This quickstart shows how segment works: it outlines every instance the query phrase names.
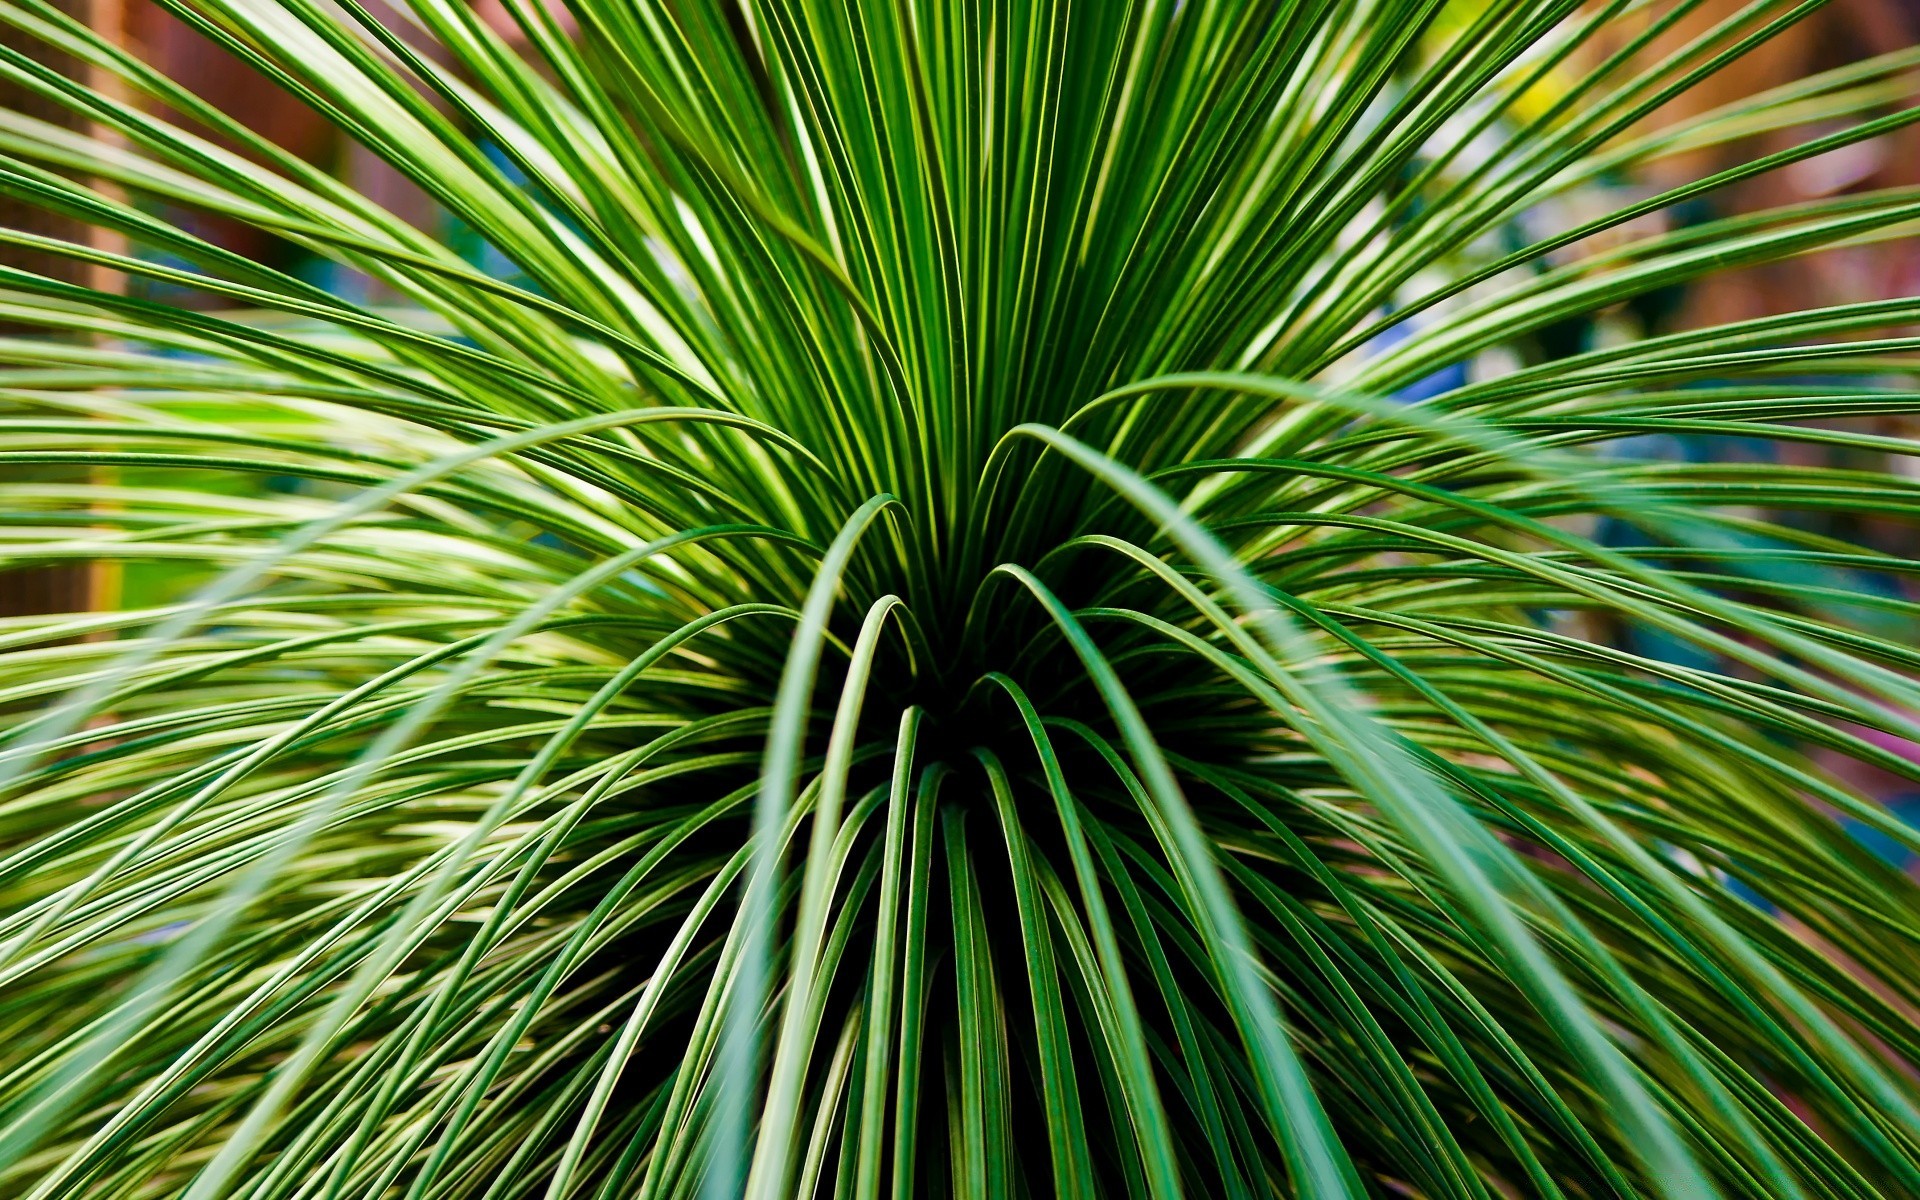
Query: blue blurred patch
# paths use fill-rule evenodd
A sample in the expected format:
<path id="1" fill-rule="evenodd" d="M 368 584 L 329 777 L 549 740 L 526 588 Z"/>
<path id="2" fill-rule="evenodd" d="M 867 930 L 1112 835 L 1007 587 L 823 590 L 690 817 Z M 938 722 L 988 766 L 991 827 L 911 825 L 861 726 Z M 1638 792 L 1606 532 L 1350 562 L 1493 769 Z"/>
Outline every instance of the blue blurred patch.
<path id="1" fill-rule="evenodd" d="M 1889 866 L 1902 871 L 1909 871 L 1920 858 L 1911 848 L 1887 833 L 1857 819 L 1843 817 L 1838 820 L 1843 830 L 1857 843 Z M 1911 829 L 1920 829 L 1920 793 L 1902 793 L 1882 801 L 1887 813 Z M 1779 909 L 1737 877 L 1726 876 L 1724 880 L 1729 892 L 1769 915 L 1776 915 Z"/>
<path id="2" fill-rule="evenodd" d="M 1842 818 L 1842 826 L 1854 840 L 1890 866 L 1903 871 L 1911 868 L 1919 856 L 1910 848 L 1886 833 L 1853 818 Z M 1920 828 L 1920 793 L 1903 793 L 1882 802 L 1889 814 L 1910 828 Z"/>
<path id="3" fill-rule="evenodd" d="M 1406 404 L 1417 403 L 1463 386 L 1468 382 L 1468 365 L 1465 360 L 1445 367 L 1390 394 L 1389 399 Z M 1362 352 L 1366 357 L 1374 357 L 1407 340 L 1417 329 L 1417 319 L 1410 318 L 1389 327 L 1363 345 Z"/>

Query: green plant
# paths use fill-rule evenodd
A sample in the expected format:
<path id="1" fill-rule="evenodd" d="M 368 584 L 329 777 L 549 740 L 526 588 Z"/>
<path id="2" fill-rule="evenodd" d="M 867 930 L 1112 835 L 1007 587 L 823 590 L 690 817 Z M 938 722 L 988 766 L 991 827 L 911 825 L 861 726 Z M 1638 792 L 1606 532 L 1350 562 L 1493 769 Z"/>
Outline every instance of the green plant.
<path id="1" fill-rule="evenodd" d="M 1817 6 L 1760 0 L 1655 62 L 1639 51 L 1700 6 L 1505 0 L 814 2 L 508 0 L 518 48 L 455 0 L 413 0 L 403 36 L 351 0 L 160 0 L 409 178 L 519 272 L 501 282 L 37 0 L 0 0 L 0 17 L 112 79 L 90 90 L 0 48 L 0 74 L 96 123 L 89 134 L 0 114 L 0 190 L 121 238 L 72 246 L 0 231 L 0 243 L 96 263 L 134 284 L 106 292 L 1 269 L 3 568 L 96 561 L 168 567 L 121 609 L 0 622 L 0 1191 L 19 1197 L 595 1197 L 708 1195 L 1917 1196 L 1920 891 L 1843 831 L 1842 816 L 1914 848 L 1908 828 L 1814 763 L 1847 759 L 1920 780 L 1881 735 L 1917 736 L 1913 607 L 1894 586 L 1920 563 L 1858 544 L 1823 513 L 1906 522 L 1920 488 L 1874 465 L 1914 444 L 1836 419 L 1914 412 L 1916 300 L 1861 303 L 1548 355 L 1569 330 L 1711 271 L 1912 236 L 1920 194 L 1882 191 L 1663 231 L 1566 257 L 1589 237 L 1780 165 L 1899 128 L 1912 53 L 1829 73 L 1648 134 L 1640 118 Z M 1817 125 L 1821 139 L 1578 223 L 1552 206 L 1677 149 Z M 197 239 L 188 212 L 254 225 L 370 278 L 385 301 L 356 304 Z M 1638 459 L 1631 437 L 1749 438 L 1852 455 L 1848 468 Z M 1458 363 L 1475 372 L 1417 406 L 1393 398 Z"/>

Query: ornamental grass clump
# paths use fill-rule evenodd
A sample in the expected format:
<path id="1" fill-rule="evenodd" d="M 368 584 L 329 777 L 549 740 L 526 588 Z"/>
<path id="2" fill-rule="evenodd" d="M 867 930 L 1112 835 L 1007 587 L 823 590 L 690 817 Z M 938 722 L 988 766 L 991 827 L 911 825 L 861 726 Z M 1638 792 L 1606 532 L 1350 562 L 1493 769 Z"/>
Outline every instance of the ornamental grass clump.
<path id="1" fill-rule="evenodd" d="M 0 48 L 0 76 L 76 121 L 0 113 L 0 192 L 97 236 L 0 232 L 0 245 L 86 271 L 0 270 L 0 568 L 94 570 L 97 610 L 0 620 L 0 1191 L 23 1200 L 663 1200 L 667 1197 L 1898 1197 L 1920 1195 L 1920 890 L 1883 857 L 1920 839 L 1856 786 L 1863 767 L 1916 782 L 1915 560 L 1884 548 L 1920 506 L 1900 419 L 1919 410 L 1916 299 L 1845 303 L 1704 328 L 1660 327 L 1661 298 L 1705 275 L 1830 252 L 1885 254 L 1920 223 L 1920 191 L 1865 190 L 1752 213 L 1710 207 L 1743 182 L 1910 124 L 1914 52 L 1851 65 L 1673 121 L 1647 118 L 1819 6 L 1760 0 L 1715 24 L 1696 0 L 1310 1 L 509 0 L 491 23 L 459 0 L 158 0 L 432 201 L 437 233 L 406 221 L 40 0 L 0 0 L 8 27 L 86 67 L 84 83 Z M 212 230 L 245 227 L 336 269 L 337 287 L 220 247 Z M 1663 192 L 1620 184 L 1706 149 L 1735 165 Z"/>

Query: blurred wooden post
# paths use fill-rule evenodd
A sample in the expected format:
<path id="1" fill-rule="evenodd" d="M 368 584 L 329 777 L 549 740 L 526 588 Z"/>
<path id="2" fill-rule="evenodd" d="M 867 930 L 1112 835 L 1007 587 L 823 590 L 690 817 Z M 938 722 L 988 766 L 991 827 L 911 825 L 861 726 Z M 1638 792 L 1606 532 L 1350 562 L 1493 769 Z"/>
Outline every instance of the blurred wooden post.
<path id="1" fill-rule="evenodd" d="M 0 572 L 0 616 L 79 611 L 93 607 L 105 590 L 97 569 L 84 564 Z M 70 241 L 89 241 L 92 233 L 84 225 L 13 200 L 0 198 L 0 226 Z M 94 269 L 58 255 L 0 247 L 0 261 L 6 265 L 68 282 L 102 284 Z M 0 107 L 79 130 L 85 124 L 59 106 L 21 87 L 0 81 Z M 94 74 L 82 64 L 9 27 L 0 26 L 0 44 L 77 78 Z M 52 0 L 63 11 L 120 40 L 124 12 L 121 0 Z M 0 323 L 0 336 L 42 336 L 41 330 Z"/>

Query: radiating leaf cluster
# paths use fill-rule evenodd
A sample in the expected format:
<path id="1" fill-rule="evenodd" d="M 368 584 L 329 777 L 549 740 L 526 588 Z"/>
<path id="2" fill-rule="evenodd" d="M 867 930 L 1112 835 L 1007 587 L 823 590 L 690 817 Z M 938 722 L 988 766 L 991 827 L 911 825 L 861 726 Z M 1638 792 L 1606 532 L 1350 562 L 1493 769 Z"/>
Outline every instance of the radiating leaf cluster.
<path id="1" fill-rule="evenodd" d="M 1885 189 L 1687 224 L 1649 220 L 1756 175 L 1907 126 L 1919 51 L 1866 61 L 1663 126 L 1647 117 L 1819 6 L 1758 0 L 1716 25 L 1698 0 L 981 0 L 505 0 L 511 37 L 460 0 L 156 0 L 403 176 L 511 272 L 490 273 L 40 0 L 0 0 L 0 20 L 88 65 L 81 83 L 0 47 L 0 77 L 76 115 L 77 126 L 0 113 L 0 192 L 100 232 L 69 243 L 0 230 L 0 247 L 62 254 L 124 284 L 98 289 L 0 267 L 0 573 L 86 563 L 118 573 L 124 604 L 0 623 L 0 1190 L 27 1200 L 657 1200 L 685 1196 L 1894 1197 L 1920 1195 L 1920 890 L 1854 833 L 1914 851 L 1920 838 L 1831 770 L 1840 761 L 1919 781 L 1913 561 L 1865 542 L 1920 513 L 1898 417 L 1920 410 L 1916 299 L 1811 309 L 1719 328 L 1631 336 L 1634 305 L 1709 273 L 1914 236 L 1920 192 Z M 1615 188 L 1650 162 L 1789 130 L 1795 147 L 1658 195 Z M 359 302 L 219 248 L 209 221 L 260 229 L 361 281 Z"/>

